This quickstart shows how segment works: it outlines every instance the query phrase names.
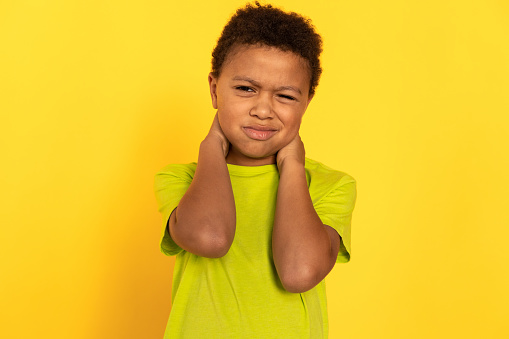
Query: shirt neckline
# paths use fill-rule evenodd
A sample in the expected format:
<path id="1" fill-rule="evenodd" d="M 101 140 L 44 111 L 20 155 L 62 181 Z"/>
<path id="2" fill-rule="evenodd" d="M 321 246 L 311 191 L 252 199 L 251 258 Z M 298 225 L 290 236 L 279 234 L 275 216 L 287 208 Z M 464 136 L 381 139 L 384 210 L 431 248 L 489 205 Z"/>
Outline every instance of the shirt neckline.
<path id="1" fill-rule="evenodd" d="M 272 164 L 257 166 L 245 166 L 239 165 L 227 164 L 228 168 L 230 174 L 240 176 L 246 176 L 260 174 L 273 172 L 277 172 L 277 166 L 276 164 Z"/>

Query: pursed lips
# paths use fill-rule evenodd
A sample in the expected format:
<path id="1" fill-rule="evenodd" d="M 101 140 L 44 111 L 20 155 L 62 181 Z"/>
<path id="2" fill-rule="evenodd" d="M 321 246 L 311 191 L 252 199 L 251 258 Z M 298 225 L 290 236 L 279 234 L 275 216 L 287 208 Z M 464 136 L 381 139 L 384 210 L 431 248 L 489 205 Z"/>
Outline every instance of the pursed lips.
<path id="1" fill-rule="evenodd" d="M 269 126 L 257 125 L 248 125 L 250 126 L 245 126 L 242 128 L 244 132 L 249 138 L 262 141 L 270 139 L 271 137 L 277 133 L 277 129 L 273 127 Z"/>

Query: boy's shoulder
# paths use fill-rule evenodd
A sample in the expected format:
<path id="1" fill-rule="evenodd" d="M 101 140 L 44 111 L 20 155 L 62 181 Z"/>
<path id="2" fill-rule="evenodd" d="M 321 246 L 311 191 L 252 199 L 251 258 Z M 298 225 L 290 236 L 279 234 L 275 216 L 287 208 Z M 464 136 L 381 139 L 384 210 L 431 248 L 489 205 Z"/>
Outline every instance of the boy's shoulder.
<path id="1" fill-rule="evenodd" d="M 344 172 L 330 168 L 322 163 L 311 159 L 306 157 L 305 162 L 306 175 L 311 182 L 315 181 L 315 184 L 319 184 L 320 181 L 333 182 L 340 182 L 342 183 L 355 182 L 354 178 L 348 174 Z"/>
<path id="2" fill-rule="evenodd" d="M 347 173 L 333 169 L 320 162 L 307 158 L 306 157 L 305 166 L 307 178 L 310 194 L 314 204 L 333 192 L 345 191 L 351 196 L 356 190 L 356 180 Z"/>
<path id="3" fill-rule="evenodd" d="M 181 179 L 182 180 L 191 182 L 194 176 L 196 169 L 197 165 L 196 161 L 192 163 L 184 164 L 170 164 L 165 166 L 158 171 L 156 175 L 156 179 L 159 178 L 169 177 Z"/>

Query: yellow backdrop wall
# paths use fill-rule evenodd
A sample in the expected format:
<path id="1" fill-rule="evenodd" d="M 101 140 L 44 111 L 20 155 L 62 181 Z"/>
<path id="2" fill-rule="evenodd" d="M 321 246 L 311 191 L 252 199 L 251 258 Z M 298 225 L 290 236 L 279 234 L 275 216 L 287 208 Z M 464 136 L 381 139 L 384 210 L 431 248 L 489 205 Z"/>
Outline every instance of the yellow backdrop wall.
<path id="1" fill-rule="evenodd" d="M 154 174 L 166 164 L 196 161 L 199 143 L 207 131 L 214 113 L 210 103 L 207 82 L 211 51 L 227 18 L 245 1 L 189 1 L 20 1 L 5 1 L 0 4 L 0 38 L 1 256 L 0 338 L 161 338 L 170 308 L 172 258 L 163 257 L 158 248 L 160 219 L 152 189 Z M 358 182 L 358 199 L 353 219 L 352 262 L 337 266 L 327 278 L 331 338 L 509 338 L 508 216 L 509 128 L 509 7 L 507 2 L 491 0 L 435 1 L 287 1 L 274 1 L 275 5 L 310 16 L 324 40 L 323 77 L 305 117 L 301 133 L 308 156 L 354 176 Z"/>

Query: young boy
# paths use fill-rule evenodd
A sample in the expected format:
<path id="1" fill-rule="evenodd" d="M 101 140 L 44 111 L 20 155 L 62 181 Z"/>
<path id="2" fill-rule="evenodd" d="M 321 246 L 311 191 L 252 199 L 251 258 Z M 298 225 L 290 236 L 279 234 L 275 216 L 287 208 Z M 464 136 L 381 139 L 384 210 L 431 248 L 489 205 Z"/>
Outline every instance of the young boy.
<path id="1" fill-rule="evenodd" d="M 155 191 L 164 222 L 161 250 L 167 255 L 177 255 L 174 272 L 172 308 L 164 338 L 327 338 L 328 325 L 324 279 L 336 262 L 348 262 L 350 257 L 350 223 L 356 197 L 356 183 L 352 177 L 306 158 L 299 132 L 302 117 L 315 92 L 320 74 L 321 39 L 308 20 L 295 13 L 286 13 L 269 5 L 255 4 L 240 8 L 225 27 L 213 52 L 212 71 L 208 77 L 212 105 L 217 111 L 209 132 L 201 144 L 197 163 L 182 165 L 169 165 L 156 175 Z"/>

